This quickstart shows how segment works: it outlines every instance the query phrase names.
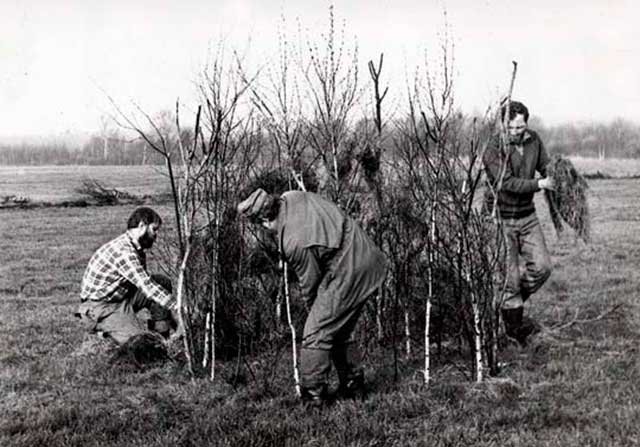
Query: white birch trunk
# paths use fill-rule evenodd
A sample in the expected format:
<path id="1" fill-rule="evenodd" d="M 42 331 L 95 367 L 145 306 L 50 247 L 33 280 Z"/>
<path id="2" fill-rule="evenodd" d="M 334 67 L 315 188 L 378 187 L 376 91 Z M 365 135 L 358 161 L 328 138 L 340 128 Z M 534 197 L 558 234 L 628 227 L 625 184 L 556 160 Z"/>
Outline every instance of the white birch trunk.
<path id="1" fill-rule="evenodd" d="M 430 327 L 431 302 L 431 298 L 428 296 L 425 308 L 425 327 L 424 338 L 425 348 L 424 371 L 424 381 L 425 385 L 428 385 L 430 381 L 430 339 L 429 335 Z"/>
<path id="2" fill-rule="evenodd" d="M 210 381 L 215 381 L 215 366 L 216 362 L 215 349 L 215 335 L 216 313 L 216 304 L 219 293 L 219 283 L 220 271 L 219 267 L 220 263 L 219 255 L 220 251 L 219 245 L 220 237 L 220 233 L 221 217 L 220 213 L 221 203 L 215 203 L 215 232 L 214 236 L 215 240 L 215 253 L 213 253 L 212 280 L 212 285 L 210 301 L 211 307 L 211 311 L 210 324 L 207 330 L 209 334 L 211 359 L 209 374 Z M 216 165 L 217 172 L 215 176 L 219 175 L 219 170 Z"/>
<path id="3" fill-rule="evenodd" d="M 483 382 L 484 372 L 482 349 L 482 341 L 481 320 L 478 299 L 473 284 L 471 270 L 471 259 L 467 259 L 467 266 L 465 274 L 465 279 L 468 285 L 470 293 L 470 299 L 472 308 L 473 318 L 474 347 L 476 374 L 476 382 Z M 462 245 L 467 253 L 468 255 L 469 249 L 467 242 L 468 235 L 465 232 L 462 236 L 464 239 Z"/>
<path id="4" fill-rule="evenodd" d="M 480 312 L 477 294 L 474 290 L 471 271 L 472 260 L 468 258 L 468 263 L 466 275 L 466 279 L 469 286 L 473 315 L 475 362 L 476 368 L 476 380 L 478 383 L 483 381 L 484 373 L 482 350 L 482 332 Z M 464 232 L 463 235 L 464 239 L 463 244 L 466 248 L 467 254 L 469 255 L 468 233 Z M 466 194 L 467 180 L 465 179 L 462 186 L 462 194 Z"/>
<path id="5" fill-rule="evenodd" d="M 425 326 L 424 339 L 425 349 L 424 380 L 425 385 L 428 385 L 430 381 L 430 318 L 432 301 L 434 292 L 433 288 L 434 280 L 434 274 L 433 272 L 435 259 L 434 254 L 436 238 L 435 215 L 437 206 L 437 202 L 434 201 L 432 205 L 430 216 L 430 244 L 427 245 L 429 251 L 428 256 L 428 293 L 425 308 Z M 436 186 L 436 195 L 438 190 Z"/>
<path id="6" fill-rule="evenodd" d="M 210 375 L 209 377 L 212 382 L 215 378 L 215 366 L 216 362 L 215 343 L 215 335 L 216 313 L 216 300 L 213 298 L 211 303 L 212 307 L 210 320 L 210 324 L 208 329 L 210 342 L 210 357 L 211 361 L 210 366 Z"/>
<path id="7" fill-rule="evenodd" d="M 281 327 L 282 317 L 282 297 L 280 291 L 279 291 L 276 296 L 275 310 L 276 324 L 278 331 Z M 279 262 L 279 268 L 284 271 L 284 263 L 281 259 Z"/>
<path id="8" fill-rule="evenodd" d="M 189 341 L 190 328 L 188 326 L 184 317 L 184 287 L 186 267 L 188 259 L 190 255 L 191 245 L 188 241 L 184 253 L 179 269 L 179 272 L 177 284 L 177 294 L 176 292 L 179 323 L 183 329 L 185 336 L 183 337 L 184 349 L 187 360 L 189 370 L 192 377 L 194 376 L 193 361 L 190 350 Z"/>
<path id="9" fill-rule="evenodd" d="M 202 361 L 202 365 L 203 369 L 206 369 L 209 363 L 210 349 L 210 341 L 211 343 L 210 337 L 211 317 L 211 313 L 207 311 L 205 321 L 204 348 L 204 352 Z"/>
<path id="10" fill-rule="evenodd" d="M 285 303 L 287 314 L 287 318 L 291 334 L 292 342 L 292 348 L 293 370 L 295 386 L 295 391 L 297 396 L 301 396 L 301 390 L 299 372 L 297 358 L 297 342 L 295 328 L 292 321 L 289 294 L 288 265 L 285 261 L 283 264 L 284 270 L 284 283 Z"/>
<path id="11" fill-rule="evenodd" d="M 384 286 L 376 297 L 376 318 L 377 338 L 378 342 L 382 341 L 384 337 L 384 333 L 382 321 L 382 310 L 383 300 Z"/>
<path id="12" fill-rule="evenodd" d="M 407 360 L 411 357 L 412 346 L 411 348 L 411 334 L 410 321 L 410 317 L 408 309 L 408 306 L 405 305 L 404 314 L 405 337 L 405 352 Z"/>
<path id="13" fill-rule="evenodd" d="M 476 382 L 481 383 L 484 377 L 484 371 L 482 353 L 482 338 L 480 316 L 479 308 L 475 292 L 471 291 L 471 297 L 473 314 L 474 324 L 474 344 L 475 354 L 476 376 Z"/>
<path id="14" fill-rule="evenodd" d="M 428 259 L 428 293 L 425 308 L 425 321 L 424 342 L 425 348 L 424 371 L 424 381 L 425 385 L 428 385 L 430 381 L 430 318 L 433 295 L 433 286 L 434 280 L 433 269 L 434 257 L 433 252 L 434 248 L 432 243 L 429 248 Z M 431 224 L 433 227 L 434 221 L 432 216 Z M 432 231 L 432 237 L 436 235 L 432 229 Z M 433 217 L 433 210 L 432 215 Z"/>

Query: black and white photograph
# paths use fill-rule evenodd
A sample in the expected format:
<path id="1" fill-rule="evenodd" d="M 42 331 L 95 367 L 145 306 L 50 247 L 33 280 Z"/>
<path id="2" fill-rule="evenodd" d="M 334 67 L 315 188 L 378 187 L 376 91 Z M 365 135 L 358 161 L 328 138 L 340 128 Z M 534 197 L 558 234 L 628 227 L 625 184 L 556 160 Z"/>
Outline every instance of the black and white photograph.
<path id="1" fill-rule="evenodd" d="M 640 99 L 640 3 L 632 0 L 543 0 L 524 2 L 501 0 L 0 0 L 0 445 L 10 447 L 237 447 L 640 446 Z"/>

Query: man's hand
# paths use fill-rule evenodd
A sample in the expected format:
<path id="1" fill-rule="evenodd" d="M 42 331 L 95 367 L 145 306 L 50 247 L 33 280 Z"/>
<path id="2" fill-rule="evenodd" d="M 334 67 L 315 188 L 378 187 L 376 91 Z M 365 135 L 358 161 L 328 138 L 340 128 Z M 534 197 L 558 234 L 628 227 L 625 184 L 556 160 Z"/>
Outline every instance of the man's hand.
<path id="1" fill-rule="evenodd" d="M 172 328 L 174 331 L 174 335 L 180 333 L 184 334 L 184 328 L 182 327 L 179 315 L 179 312 L 177 308 L 173 308 L 170 310 L 172 323 Z"/>
<path id="2" fill-rule="evenodd" d="M 178 340 L 182 339 L 185 335 L 184 328 L 180 325 L 170 336 L 168 342 L 169 344 L 174 343 Z"/>
<path id="3" fill-rule="evenodd" d="M 540 189 L 555 190 L 555 183 L 554 179 L 550 177 L 546 177 L 538 180 L 538 185 Z"/>

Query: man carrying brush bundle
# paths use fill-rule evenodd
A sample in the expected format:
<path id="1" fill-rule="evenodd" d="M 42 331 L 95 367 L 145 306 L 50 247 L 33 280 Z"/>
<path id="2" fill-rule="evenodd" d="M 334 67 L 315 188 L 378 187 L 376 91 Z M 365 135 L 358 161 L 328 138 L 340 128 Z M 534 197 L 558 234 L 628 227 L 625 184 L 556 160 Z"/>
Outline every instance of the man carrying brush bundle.
<path id="1" fill-rule="evenodd" d="M 303 293 L 312 304 L 304 327 L 300 356 L 300 371 L 303 400 L 316 407 L 325 403 L 329 397 L 327 391 L 327 383 L 332 361 L 336 368 L 340 382 L 336 397 L 352 398 L 362 394 L 364 386 L 364 373 L 356 363 L 356 351 L 351 336 L 367 300 L 382 284 L 386 275 L 386 261 L 384 255 L 360 227 L 334 204 L 314 193 L 298 191 L 289 191 L 279 196 L 271 195 L 262 189 L 257 189 L 238 205 L 238 211 L 253 223 L 264 227 L 274 236 L 282 257 L 296 272 Z"/>
<path id="2" fill-rule="evenodd" d="M 507 335 L 517 340 L 522 346 L 526 345 L 527 337 L 537 330 L 532 322 L 523 323 L 523 303 L 544 284 L 551 272 L 551 263 L 544 236 L 536 214 L 533 200 L 534 194 L 542 189 L 554 190 L 554 180 L 546 175 L 549 157 L 539 136 L 527 127 L 529 115 L 527 107 L 520 102 L 512 101 L 509 105 L 509 112 L 507 124 L 507 141 L 503 142 L 500 136 L 496 137 L 486 150 L 483 159 L 491 190 L 495 193 L 489 200 L 493 200 L 497 193 L 496 207 L 493 211 L 497 213 L 503 225 L 507 251 L 507 281 L 502 300 L 501 311 Z M 501 108 L 501 116 L 504 123 L 507 105 Z M 519 271 L 521 258 L 526 266 L 524 272 Z M 540 173 L 543 178 L 535 179 L 535 171 Z"/>
<path id="3" fill-rule="evenodd" d="M 99 248 L 92 256 L 82 278 L 81 293 L 81 301 L 76 316 L 82 319 L 93 332 L 99 332 L 121 345 L 133 337 L 149 331 L 158 333 L 165 338 L 169 337 L 171 329 L 176 329 L 175 300 L 171 294 L 171 281 L 163 275 L 149 275 L 146 270 L 146 250 L 152 247 L 162 222 L 161 217 L 152 209 L 145 206 L 135 209 L 127 221 L 127 231 Z M 141 324 L 136 315 L 141 309 L 148 309 L 151 315 L 146 328 Z"/>

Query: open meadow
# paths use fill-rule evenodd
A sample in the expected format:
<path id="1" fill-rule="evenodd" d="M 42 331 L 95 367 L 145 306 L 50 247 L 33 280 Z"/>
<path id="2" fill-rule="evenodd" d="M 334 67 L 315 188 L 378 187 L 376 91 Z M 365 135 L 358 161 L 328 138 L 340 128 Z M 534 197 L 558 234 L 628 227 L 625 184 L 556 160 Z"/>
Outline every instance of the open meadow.
<path id="1" fill-rule="evenodd" d="M 170 190 L 163 166 L 17 166 L 0 166 L 0 197 L 7 196 L 15 196 L 28 198 L 31 202 L 59 202 L 65 200 L 74 200 L 80 197 L 76 190 L 82 183 L 84 179 L 94 179 L 108 187 L 121 189 L 135 195 L 150 195 L 164 192 Z"/>
<path id="2" fill-rule="evenodd" d="M 507 344 L 500 354 L 503 365 L 499 375 L 480 384 L 453 378 L 449 366 L 435 364 L 431 385 L 423 386 L 420 351 L 411 359 L 401 359 L 398 380 L 394 381 L 393 360 L 373 353 L 366 358 L 366 376 L 372 391 L 364 401 L 338 402 L 326 409 L 310 410 L 301 406 L 294 395 L 288 350 L 276 358 L 275 377 L 268 391 L 260 385 L 260 373 L 237 380 L 237 361 L 220 362 L 214 384 L 205 379 L 192 380 L 181 363 L 171 362 L 138 369 L 115 364 L 100 356 L 80 349 L 87 337 L 73 315 L 79 300 L 79 287 L 84 268 L 96 248 L 122 232 L 133 206 L 70 208 L 0 209 L 0 446 L 274 446 L 640 446 L 640 306 L 637 299 L 640 286 L 640 179 L 589 180 L 589 205 L 592 218 L 592 244 L 577 243 L 570 229 L 557 238 L 540 193 L 536 203 L 555 267 L 548 283 L 527 304 L 526 312 L 545 327 L 529 346 L 521 349 Z M 92 177 L 137 195 L 166 191 L 166 179 L 154 168 L 76 168 L 71 172 L 61 168 L 1 168 L 0 173 L 0 196 L 12 194 L 50 201 L 68 199 L 82 177 Z M 160 237 L 172 232 L 169 204 L 157 207 L 167 223 Z M 594 169 L 607 173 L 605 164 Z M 150 256 L 150 270 L 156 264 Z"/>

